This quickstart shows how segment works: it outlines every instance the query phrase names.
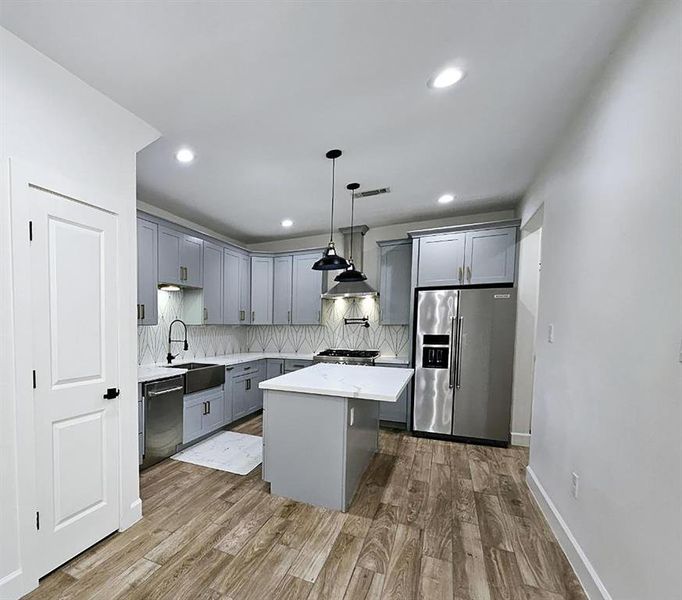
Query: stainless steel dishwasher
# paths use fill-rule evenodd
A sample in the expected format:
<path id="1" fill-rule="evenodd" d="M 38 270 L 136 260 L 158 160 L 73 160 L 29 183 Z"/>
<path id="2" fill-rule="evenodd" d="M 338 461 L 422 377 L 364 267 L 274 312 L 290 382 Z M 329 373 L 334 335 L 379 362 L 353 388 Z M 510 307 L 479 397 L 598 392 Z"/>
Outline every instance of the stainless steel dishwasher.
<path id="1" fill-rule="evenodd" d="M 144 389 L 144 453 L 141 468 L 146 468 L 174 454 L 178 446 L 182 444 L 183 430 L 183 408 L 184 378 L 180 376 L 145 384 Z"/>

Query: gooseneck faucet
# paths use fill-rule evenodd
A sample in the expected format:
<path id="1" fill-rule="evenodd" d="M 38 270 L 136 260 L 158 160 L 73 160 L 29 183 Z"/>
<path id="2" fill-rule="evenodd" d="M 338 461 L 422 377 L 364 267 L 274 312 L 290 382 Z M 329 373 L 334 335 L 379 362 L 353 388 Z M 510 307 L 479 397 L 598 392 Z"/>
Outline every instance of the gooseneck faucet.
<path id="1" fill-rule="evenodd" d="M 187 331 L 187 327 L 183 320 L 178 319 L 173 320 L 169 325 L 168 340 L 168 349 L 167 360 L 168 364 L 171 364 L 173 359 L 178 355 L 171 354 L 171 344 L 174 342 L 183 342 L 183 347 L 184 351 L 188 351 Z M 172 339 L 172 331 L 173 325 L 177 322 L 181 323 L 184 329 L 184 340 L 180 339 Z"/>

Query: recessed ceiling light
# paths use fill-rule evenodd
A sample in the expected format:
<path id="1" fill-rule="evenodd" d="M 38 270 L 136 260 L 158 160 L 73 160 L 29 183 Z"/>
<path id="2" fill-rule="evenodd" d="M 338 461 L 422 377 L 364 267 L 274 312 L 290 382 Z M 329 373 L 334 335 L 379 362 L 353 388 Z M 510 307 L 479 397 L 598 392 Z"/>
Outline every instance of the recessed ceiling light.
<path id="1" fill-rule="evenodd" d="M 428 87 L 439 89 L 450 87 L 461 80 L 464 76 L 464 71 L 457 67 L 449 67 L 442 70 L 432 77 L 427 83 Z"/>
<path id="2" fill-rule="evenodd" d="M 442 204 L 446 204 L 451 202 L 454 200 L 454 196 L 451 194 L 442 194 L 438 199 L 438 203 Z"/>
<path id="3" fill-rule="evenodd" d="M 292 226 L 293 225 L 293 221 L 290 219 L 285 219 L 281 221 L 281 226 L 287 228 Z"/>
<path id="4" fill-rule="evenodd" d="M 194 152 L 187 148 L 182 148 L 176 152 L 175 158 L 181 163 L 189 163 L 193 161 L 195 157 Z"/>

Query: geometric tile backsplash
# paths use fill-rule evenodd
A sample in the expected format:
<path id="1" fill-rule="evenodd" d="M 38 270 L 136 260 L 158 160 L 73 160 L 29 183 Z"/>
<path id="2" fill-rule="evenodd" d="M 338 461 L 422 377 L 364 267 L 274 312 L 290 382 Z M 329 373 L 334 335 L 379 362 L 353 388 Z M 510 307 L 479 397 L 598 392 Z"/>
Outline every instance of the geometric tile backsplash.
<path id="1" fill-rule="evenodd" d="M 188 336 L 189 350 L 183 353 L 181 344 L 173 344 L 173 353 L 180 353 L 179 358 L 192 359 L 249 351 L 261 351 L 314 353 L 329 347 L 338 347 L 358 349 L 379 349 L 383 354 L 395 356 L 407 356 L 408 326 L 379 325 L 378 299 L 373 298 L 350 298 L 322 301 L 322 324 L 296 326 L 286 325 L 236 326 L 223 325 L 207 326 L 188 326 Z M 167 292 L 158 290 L 159 323 L 155 326 L 138 326 L 138 364 L 164 363 L 167 352 L 168 327 L 171 321 L 182 316 L 183 292 Z M 344 318 L 361 317 L 369 317 L 370 328 L 357 325 L 344 325 Z M 180 337 L 182 329 L 176 325 L 173 336 Z"/>

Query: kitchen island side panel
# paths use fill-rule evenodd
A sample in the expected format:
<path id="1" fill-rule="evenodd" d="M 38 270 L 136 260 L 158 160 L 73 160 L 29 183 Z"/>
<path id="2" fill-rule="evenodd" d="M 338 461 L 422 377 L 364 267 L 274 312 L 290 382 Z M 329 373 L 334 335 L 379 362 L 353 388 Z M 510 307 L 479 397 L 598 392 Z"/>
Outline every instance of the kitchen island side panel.
<path id="1" fill-rule="evenodd" d="M 344 510 L 344 488 L 345 436 L 347 400 L 339 397 L 264 390 L 264 448 L 267 467 L 267 478 L 271 484 L 271 493 L 304 502 L 337 510 Z"/>

